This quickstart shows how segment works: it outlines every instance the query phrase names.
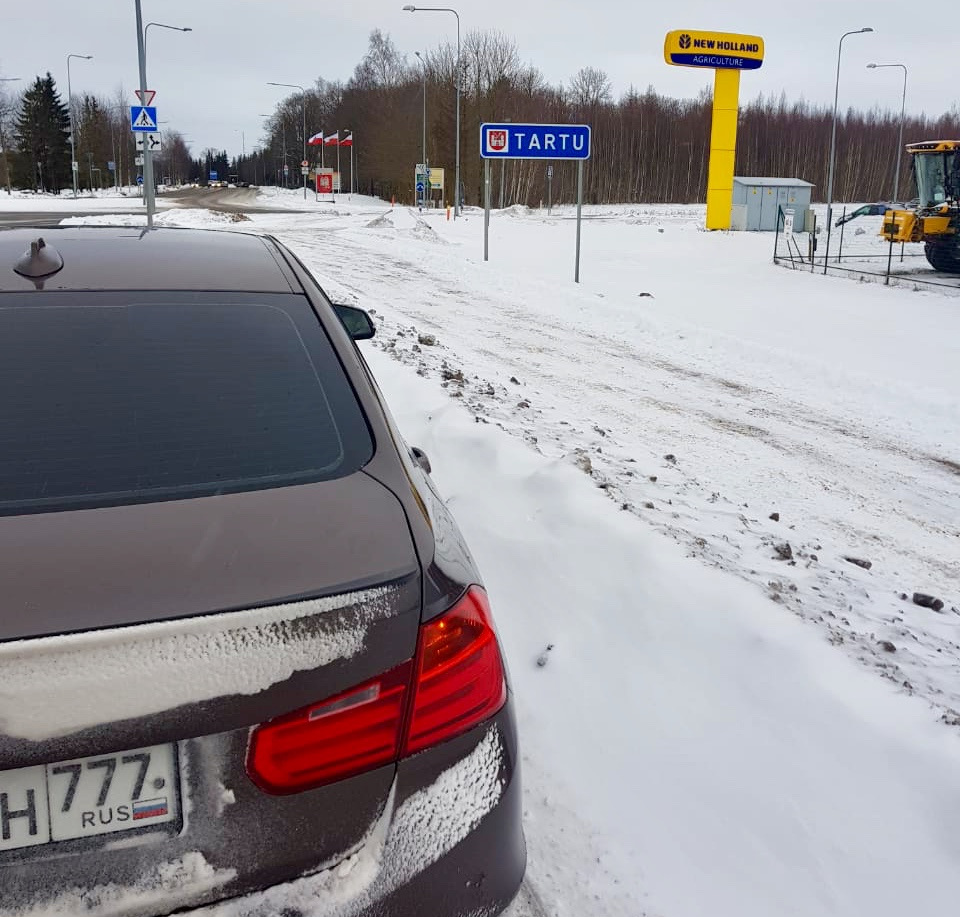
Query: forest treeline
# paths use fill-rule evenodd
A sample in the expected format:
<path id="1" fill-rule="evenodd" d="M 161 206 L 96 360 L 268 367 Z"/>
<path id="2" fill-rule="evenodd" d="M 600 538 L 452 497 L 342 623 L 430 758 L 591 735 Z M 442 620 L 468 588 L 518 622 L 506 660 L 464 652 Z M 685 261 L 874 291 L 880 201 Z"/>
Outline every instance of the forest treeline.
<path id="1" fill-rule="evenodd" d="M 461 102 L 461 173 L 465 203 L 481 204 L 483 167 L 479 154 L 479 125 L 485 121 L 584 123 L 592 126 L 593 151 L 585 170 L 585 200 L 592 203 L 697 202 L 705 200 L 712 98 L 707 90 L 695 99 L 677 99 L 633 87 L 616 99 L 604 70 L 585 66 L 563 86 L 551 86 L 536 68 L 521 61 L 515 42 L 497 31 L 474 31 L 464 37 L 458 75 L 455 45 L 447 43 L 410 58 L 400 53 L 388 36 L 374 29 L 365 54 L 346 82 L 318 76 L 304 95 L 298 91 L 279 101 L 249 153 L 233 157 L 212 148 L 194 156 L 178 131 L 166 131 L 157 176 L 174 182 L 205 181 L 212 169 L 223 179 L 260 184 L 300 185 L 305 104 L 307 136 L 353 134 L 353 161 L 348 150 L 341 151 L 344 189 L 351 183 L 350 164 L 355 162 L 354 186 L 364 192 L 410 202 L 413 196 L 415 163 L 422 159 L 424 92 L 426 96 L 426 157 L 432 166 L 445 168 L 444 199 L 453 200 L 456 80 L 459 75 Z M 833 109 L 782 96 L 757 97 L 741 106 L 736 162 L 736 174 L 802 178 L 815 184 L 815 199 L 824 199 Z M 65 108 L 49 75 L 0 106 L 0 136 L 9 152 L 11 181 L 18 187 L 69 187 L 70 179 Z M 880 200 L 892 196 L 900 111 L 842 111 L 838 127 L 836 200 Z M 86 95 L 74 98 L 80 185 L 113 182 L 104 172 L 108 160 L 116 163 L 120 184 L 135 180 L 134 150 L 127 122 L 128 100 L 120 90 L 112 100 Z M 493 165 L 493 203 L 537 205 L 547 197 L 547 162 L 502 160 Z M 960 106 L 938 116 L 908 116 L 904 129 L 904 141 L 960 137 Z M 575 193 L 575 165 L 556 162 L 551 186 L 554 202 L 571 201 Z M 46 103 L 59 127 L 38 132 L 29 124 Z M 335 165 L 337 149 L 310 147 L 308 161 Z M 904 195 L 913 193 L 906 156 L 899 185 Z"/>

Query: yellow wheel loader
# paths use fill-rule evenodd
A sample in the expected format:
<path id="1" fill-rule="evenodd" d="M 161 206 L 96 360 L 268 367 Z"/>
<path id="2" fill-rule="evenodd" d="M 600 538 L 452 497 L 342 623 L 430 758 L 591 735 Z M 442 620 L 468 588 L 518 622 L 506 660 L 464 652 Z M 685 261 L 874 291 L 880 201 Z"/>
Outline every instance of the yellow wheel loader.
<path id="1" fill-rule="evenodd" d="M 960 139 L 914 143 L 905 147 L 912 158 L 918 193 L 915 209 L 886 211 L 881 236 L 893 242 L 924 242 L 927 260 L 935 270 L 952 273 L 960 273 Z"/>

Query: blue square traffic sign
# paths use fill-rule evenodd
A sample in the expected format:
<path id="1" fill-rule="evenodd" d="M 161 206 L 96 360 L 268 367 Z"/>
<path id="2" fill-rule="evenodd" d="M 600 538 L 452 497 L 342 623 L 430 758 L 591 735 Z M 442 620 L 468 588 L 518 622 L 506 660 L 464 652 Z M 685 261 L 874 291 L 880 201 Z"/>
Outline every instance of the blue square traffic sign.
<path id="1" fill-rule="evenodd" d="M 130 110 L 131 120 L 131 130 L 134 132 L 144 132 L 148 133 L 157 131 L 157 111 L 156 107 L 150 106 L 131 106 Z"/>

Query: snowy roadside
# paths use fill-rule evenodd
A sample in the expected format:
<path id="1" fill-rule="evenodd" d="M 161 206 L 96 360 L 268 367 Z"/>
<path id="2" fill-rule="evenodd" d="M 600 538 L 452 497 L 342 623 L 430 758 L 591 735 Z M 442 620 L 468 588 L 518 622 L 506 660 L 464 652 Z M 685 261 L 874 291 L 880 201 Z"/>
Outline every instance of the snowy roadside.
<path id="1" fill-rule="evenodd" d="M 408 441 L 424 448 L 433 463 L 435 479 L 456 514 L 486 579 L 517 692 L 523 753 L 529 888 L 538 907 L 519 905 L 511 917 L 642 917 L 799 917 L 930 914 L 952 907 L 960 854 L 953 829 L 960 805 L 955 776 L 960 754 L 958 742 L 911 700 L 864 671 L 742 581 L 689 558 L 630 513 L 618 512 L 579 470 L 563 460 L 541 456 L 493 424 L 478 423 L 472 410 L 375 348 L 364 348 Z"/>
<path id="2" fill-rule="evenodd" d="M 737 575 L 824 632 L 826 638 L 904 690 L 926 699 L 947 722 L 960 724 L 960 610 L 960 312 L 951 296 L 890 289 L 784 271 L 769 264 L 769 235 L 702 233 L 701 208 L 689 206 L 585 208 L 584 284 L 571 284 L 572 209 L 556 207 L 553 218 L 519 207 L 493 215 L 491 263 L 483 264 L 478 214 L 452 224 L 439 212 L 422 214 L 360 198 L 318 216 L 257 214 L 235 226 L 236 216 L 197 210 L 172 211 L 158 217 L 159 225 L 210 225 L 276 233 L 303 258 L 333 296 L 377 310 L 381 330 L 374 344 L 462 401 L 481 422 L 499 425 L 548 457 L 566 457 L 614 501 L 707 563 Z M 915 592 L 943 602 L 941 609 L 914 605 Z M 111 222 L 108 216 L 67 222 Z"/>
<path id="3" fill-rule="evenodd" d="M 952 297 L 855 284 L 842 279 L 793 275 L 769 265 L 768 236 L 702 234 L 690 208 L 620 208 L 615 219 L 590 225 L 585 235 L 585 283 L 577 288 L 564 276 L 572 227 L 567 221 L 514 212 L 496 216 L 491 264 L 478 259 L 477 220 L 456 226 L 400 210 L 367 225 L 319 235 L 294 223 L 273 227 L 307 262 L 334 295 L 378 310 L 383 330 L 376 343 L 394 358 L 434 380 L 483 422 L 502 426 L 548 457 L 566 456 L 612 499 L 710 565 L 732 572 L 823 631 L 829 640 L 909 693 L 919 693 L 947 722 L 960 723 L 960 409 L 960 311 Z M 945 604 L 936 610 L 913 604 L 913 593 L 929 594 Z"/>
<path id="4" fill-rule="evenodd" d="M 123 188 L 121 189 L 105 189 L 94 193 L 84 192 L 75 199 L 69 191 L 58 195 L 15 192 L 11 195 L 0 192 L 0 212 L 37 213 L 51 212 L 60 213 L 79 212 L 129 212 L 144 207 L 143 201 L 135 188 Z M 162 209 L 172 204 L 161 195 L 157 197 L 157 208 Z"/>

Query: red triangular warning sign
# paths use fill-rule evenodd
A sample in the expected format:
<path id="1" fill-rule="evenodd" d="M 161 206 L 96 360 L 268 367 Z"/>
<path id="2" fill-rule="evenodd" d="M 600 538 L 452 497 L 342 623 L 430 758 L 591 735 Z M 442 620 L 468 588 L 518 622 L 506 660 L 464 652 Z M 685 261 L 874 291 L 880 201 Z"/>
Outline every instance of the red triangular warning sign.
<path id="1" fill-rule="evenodd" d="M 156 91 L 148 89 L 144 93 L 139 90 L 134 90 L 135 94 L 142 105 L 147 106 L 151 106 L 156 95 Z"/>

